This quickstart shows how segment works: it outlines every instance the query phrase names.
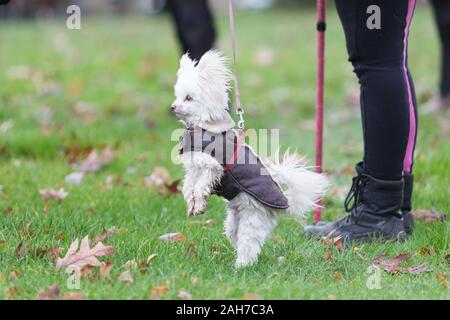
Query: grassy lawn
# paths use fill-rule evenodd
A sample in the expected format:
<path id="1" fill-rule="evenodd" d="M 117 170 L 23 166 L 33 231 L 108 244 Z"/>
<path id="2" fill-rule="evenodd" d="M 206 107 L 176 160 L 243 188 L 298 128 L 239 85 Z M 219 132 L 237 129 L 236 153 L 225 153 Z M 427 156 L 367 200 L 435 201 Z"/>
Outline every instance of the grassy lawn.
<path id="1" fill-rule="evenodd" d="M 55 269 L 55 262 L 50 256 L 36 254 L 37 249 L 61 247 L 63 256 L 73 240 L 88 235 L 92 238 L 114 225 L 119 232 L 103 242 L 116 248 L 116 253 L 99 259 L 111 262 L 113 266 L 110 276 L 101 280 L 95 275 L 82 280 L 80 290 L 88 299 L 149 299 L 154 287 L 168 286 L 168 293 L 160 298 L 177 299 L 180 290 L 188 291 L 194 299 L 238 299 L 247 294 L 256 294 L 266 299 L 449 299 L 449 289 L 435 278 L 438 273 L 449 280 L 449 266 L 444 257 L 449 253 L 450 228 L 448 221 L 429 224 L 418 221 L 416 231 L 407 242 L 395 244 L 375 243 L 361 247 L 359 252 L 368 260 L 384 254 L 391 258 L 401 253 L 415 254 L 404 265 L 426 263 L 434 270 L 418 275 L 381 273 L 381 290 L 370 290 L 366 287 L 368 262 L 350 248 L 341 253 L 332 249 L 332 259 L 326 259 L 329 248 L 302 235 L 300 225 L 293 220 L 283 219 L 267 242 L 256 265 L 242 270 L 233 269 L 235 255 L 223 232 L 224 206 L 222 200 L 214 196 L 204 217 L 186 219 L 184 201 L 180 194 L 167 197 L 143 185 L 143 180 L 157 165 L 168 169 L 173 180 L 182 178 L 181 168 L 171 162 L 170 153 L 177 143 L 170 139 L 171 132 L 180 126 L 167 110 L 172 100 L 179 53 L 167 16 L 152 18 L 85 18 L 81 31 L 67 31 L 63 21 L 32 23 L 7 22 L 0 25 L 0 182 L 3 190 L 0 194 L 0 253 L 0 298 L 33 299 L 53 284 L 59 284 L 63 293 L 71 290 L 65 287 L 68 275 Z M 315 43 L 314 12 L 294 11 L 285 12 L 238 13 L 239 67 L 243 103 L 246 109 L 248 126 L 258 128 L 281 128 L 281 144 L 296 149 L 313 161 L 314 151 Z M 361 158 L 362 144 L 359 108 L 349 105 L 358 87 L 347 60 L 343 33 L 334 9 L 330 14 L 327 48 L 325 166 L 330 172 L 334 185 L 326 199 L 325 220 L 343 215 L 342 196 L 350 185 L 352 173 L 348 168 Z M 420 132 L 416 151 L 414 207 L 448 213 L 449 203 L 450 161 L 449 120 L 447 115 L 435 113 L 420 115 Z M 423 103 L 437 86 L 438 52 L 437 38 L 429 7 L 419 7 L 413 23 L 410 44 L 410 65 L 416 80 L 419 102 Z M 90 147 L 102 148 L 107 145 L 117 147 L 117 158 L 98 172 L 87 175 L 80 186 L 65 183 L 64 178 L 73 171 L 67 151 Z M 139 263 L 155 252 L 159 254 L 143 273 L 138 268 L 130 271 L 135 281 L 126 285 L 117 277 L 127 269 L 126 262 L 134 259 Z M 69 194 L 64 201 L 52 201 L 46 206 L 39 189 L 64 187 Z M 218 47 L 230 55 L 230 48 L 226 17 L 218 15 L 219 36 Z M 167 243 L 158 238 L 169 232 L 183 232 L 186 242 Z M 107 185 L 108 176 L 113 178 L 112 186 Z M 22 241 L 22 250 L 15 251 Z M 204 224 L 210 218 L 214 224 Z"/>

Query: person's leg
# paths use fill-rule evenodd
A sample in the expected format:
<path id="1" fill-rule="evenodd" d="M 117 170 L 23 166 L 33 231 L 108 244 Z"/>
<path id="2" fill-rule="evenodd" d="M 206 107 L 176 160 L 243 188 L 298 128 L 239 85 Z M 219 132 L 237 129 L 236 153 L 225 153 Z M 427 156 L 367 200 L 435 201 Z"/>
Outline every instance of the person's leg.
<path id="1" fill-rule="evenodd" d="M 305 232 L 310 234 L 325 233 L 334 230 L 349 239 L 365 238 L 374 235 L 380 235 L 385 238 L 391 238 L 404 233 L 403 223 L 400 210 L 403 196 L 403 173 L 411 174 L 414 147 L 417 126 L 416 121 L 415 97 L 413 83 L 408 71 L 407 50 L 408 33 L 415 5 L 415 0 L 336 0 L 336 6 L 345 32 L 349 59 L 353 65 L 361 87 L 361 109 L 364 143 L 364 161 L 357 165 L 357 173 L 345 207 L 353 213 L 349 216 L 325 226 L 305 228 Z"/>
<path id="2" fill-rule="evenodd" d="M 450 1 L 446 0 L 431 0 L 431 3 L 434 10 L 435 18 L 439 33 L 441 44 L 441 52 L 442 58 L 441 69 L 440 92 L 441 97 L 443 100 L 448 99 L 449 101 L 449 107 L 450 105 Z"/>
<path id="3" fill-rule="evenodd" d="M 203 54 L 213 47 L 216 35 L 213 21 L 213 17 L 209 7 L 207 0 L 168 0 L 168 8 L 174 20 L 178 37 L 182 47 L 183 52 L 189 52 L 191 58 L 199 61 Z"/>

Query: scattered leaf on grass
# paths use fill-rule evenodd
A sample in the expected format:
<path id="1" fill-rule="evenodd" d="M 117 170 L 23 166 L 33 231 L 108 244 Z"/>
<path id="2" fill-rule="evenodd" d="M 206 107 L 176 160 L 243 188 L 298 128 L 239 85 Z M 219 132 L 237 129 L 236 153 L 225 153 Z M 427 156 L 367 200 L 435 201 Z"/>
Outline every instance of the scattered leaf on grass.
<path id="1" fill-rule="evenodd" d="M 419 275 L 419 274 L 433 271 L 433 268 L 428 265 L 423 263 L 424 264 L 413 265 L 405 269 L 406 273 L 408 273 L 412 275 Z"/>
<path id="2" fill-rule="evenodd" d="M 64 300 L 86 300 L 86 296 L 81 292 L 77 291 L 69 291 L 62 294 L 61 299 Z"/>
<path id="3" fill-rule="evenodd" d="M 332 251 L 330 250 L 328 250 L 325 256 L 326 260 L 329 261 L 333 259 Z"/>
<path id="4" fill-rule="evenodd" d="M 82 182 L 85 174 L 83 173 L 85 172 L 73 172 L 65 177 L 65 182 L 68 184 L 77 185 L 81 185 Z"/>
<path id="5" fill-rule="evenodd" d="M 327 246 L 333 248 L 333 247 L 337 249 L 337 250 L 341 252 L 344 251 L 345 247 L 344 248 L 344 243 L 341 237 L 336 237 L 326 236 L 321 238 L 323 247 L 324 246 Z"/>
<path id="6" fill-rule="evenodd" d="M 192 300 L 192 295 L 188 292 L 184 290 L 180 290 L 178 293 L 178 297 L 182 300 Z"/>
<path id="7" fill-rule="evenodd" d="M 188 254 L 193 258 L 195 258 L 196 255 L 195 250 L 196 241 L 194 240 L 193 239 L 190 243 L 188 250 Z"/>
<path id="8" fill-rule="evenodd" d="M 80 247 L 77 253 L 79 243 L 78 238 L 73 242 L 69 248 L 64 258 L 58 258 L 56 262 L 56 269 L 58 270 L 64 266 L 68 272 L 82 267 L 86 265 L 96 266 L 100 266 L 101 264 L 97 257 L 103 256 L 111 254 L 115 251 L 113 247 L 103 245 L 101 242 L 97 243 L 92 249 L 89 246 L 89 242 L 88 235 L 82 239 Z"/>
<path id="9" fill-rule="evenodd" d="M 166 285 L 161 285 L 163 286 L 158 286 L 151 289 L 151 298 L 157 300 L 155 299 L 159 299 L 163 296 L 167 295 L 168 291 L 168 286 Z"/>
<path id="10" fill-rule="evenodd" d="M 49 247 L 45 247 L 43 248 L 36 248 L 34 251 L 34 255 L 39 258 L 45 257 L 46 256 L 53 260 L 55 260 L 58 258 L 59 258 L 61 252 L 61 248 L 57 247 L 53 247 L 47 248 Z"/>
<path id="11" fill-rule="evenodd" d="M 115 235 L 116 233 L 116 228 L 117 227 L 113 226 L 108 229 L 104 229 L 101 234 L 98 235 L 94 237 L 94 241 L 92 242 L 96 243 L 105 241 L 106 239 L 111 237 Z"/>
<path id="12" fill-rule="evenodd" d="M 170 175 L 167 169 L 166 169 L 162 167 L 155 167 L 152 172 L 150 176 L 144 178 L 144 185 L 148 187 L 161 187 L 170 183 Z"/>
<path id="13" fill-rule="evenodd" d="M 119 274 L 118 280 L 126 284 L 131 284 L 135 281 L 134 280 L 130 272 L 129 271 L 125 271 Z"/>
<path id="14" fill-rule="evenodd" d="M 444 259 L 448 262 L 446 263 L 450 263 L 450 254 L 447 254 Z"/>
<path id="15" fill-rule="evenodd" d="M 13 208 L 11 207 L 5 207 L 3 211 L 5 215 L 9 215 L 13 212 Z"/>
<path id="16" fill-rule="evenodd" d="M 113 266 L 111 262 L 105 262 L 101 264 L 99 268 L 99 275 L 101 279 L 104 279 L 109 276 L 109 275 L 111 271 Z"/>
<path id="17" fill-rule="evenodd" d="M 20 291 L 17 287 L 13 286 L 11 287 L 9 287 L 6 291 L 5 295 L 7 299 L 13 299 L 14 297 L 15 296 L 20 293 Z"/>
<path id="18" fill-rule="evenodd" d="M 436 278 L 441 285 L 443 285 L 443 286 L 448 288 L 449 286 L 449 282 L 442 274 L 438 273 L 435 274 Z"/>
<path id="19" fill-rule="evenodd" d="M 21 272 L 17 269 L 14 269 L 9 273 L 8 280 L 13 280 L 19 278 L 21 276 Z"/>
<path id="20" fill-rule="evenodd" d="M 340 272 L 335 272 L 333 273 L 333 277 L 336 281 L 340 281 L 344 279 L 343 278 L 342 274 L 338 273 Z"/>
<path id="21" fill-rule="evenodd" d="M 44 291 L 40 291 L 38 294 L 39 299 L 42 300 L 50 300 L 58 298 L 60 293 L 60 289 L 59 285 L 55 284 L 49 287 L 48 290 Z"/>
<path id="22" fill-rule="evenodd" d="M 23 256 L 25 256 L 28 254 L 29 250 L 29 246 L 27 243 L 25 246 L 22 240 L 18 245 L 15 250 L 14 256 L 17 260 L 18 259 Z"/>
<path id="23" fill-rule="evenodd" d="M 50 200 L 56 200 L 61 201 L 63 200 L 68 196 L 68 192 L 65 191 L 64 188 L 60 188 L 59 190 L 51 189 L 45 189 L 39 190 L 40 195 L 47 201 Z"/>
<path id="24" fill-rule="evenodd" d="M 147 258 L 146 263 L 149 264 L 153 261 L 156 256 L 157 256 L 159 255 L 155 253 L 153 254 L 152 254 Z"/>
<path id="25" fill-rule="evenodd" d="M 414 212 L 414 215 L 415 219 L 419 219 L 424 220 L 425 223 L 432 223 L 437 221 L 441 221 L 442 223 L 446 218 L 446 214 L 437 212 L 433 209 L 430 210 L 418 210 Z"/>
<path id="26" fill-rule="evenodd" d="M 135 259 L 131 259 L 133 260 L 128 260 L 123 266 L 124 269 L 128 271 L 136 269 L 138 266 L 138 265 Z"/>
<path id="27" fill-rule="evenodd" d="M 246 293 L 248 294 L 244 294 L 241 298 L 241 299 L 246 300 L 262 300 L 264 299 L 260 296 L 256 294 L 250 293 Z"/>
<path id="28" fill-rule="evenodd" d="M 183 244 L 186 240 L 186 238 L 184 234 L 180 232 L 176 232 L 174 233 L 170 233 L 162 235 L 159 238 L 160 240 L 167 241 L 182 242 Z"/>
<path id="29" fill-rule="evenodd" d="M 397 256 L 391 260 L 387 259 L 385 255 L 380 256 L 371 261 L 372 264 L 376 266 L 382 266 L 383 268 L 386 272 L 394 274 L 399 272 L 399 265 L 405 261 L 412 257 L 412 254 L 408 253 L 404 254 L 401 254 Z"/>
<path id="30" fill-rule="evenodd" d="M 87 172 L 97 172 L 104 166 L 109 164 L 114 158 L 116 154 L 116 151 L 107 146 L 103 149 L 101 153 L 97 152 L 97 150 L 92 150 L 89 154 L 85 160 L 78 164 L 73 165 L 77 171 L 86 173 Z"/>
<path id="31" fill-rule="evenodd" d="M 419 253 L 424 256 L 430 256 L 435 254 L 435 249 L 431 247 L 422 247 L 421 249 L 420 247 Z"/>

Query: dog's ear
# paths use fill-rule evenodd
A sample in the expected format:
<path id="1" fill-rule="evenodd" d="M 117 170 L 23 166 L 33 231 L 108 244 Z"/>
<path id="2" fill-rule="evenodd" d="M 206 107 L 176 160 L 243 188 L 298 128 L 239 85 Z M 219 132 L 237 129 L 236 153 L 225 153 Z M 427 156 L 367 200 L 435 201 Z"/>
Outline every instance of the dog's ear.
<path id="1" fill-rule="evenodd" d="M 189 53 L 186 53 L 181 57 L 180 62 L 180 67 L 177 73 L 177 75 L 179 75 L 184 72 L 191 70 L 193 70 L 195 66 L 195 61 L 193 60 L 189 57 Z"/>
<path id="2" fill-rule="evenodd" d="M 214 82 L 221 81 L 227 88 L 231 79 L 231 74 L 227 66 L 227 58 L 220 52 L 216 50 L 210 50 L 203 55 L 198 64 L 197 67 L 200 77 L 207 81 L 212 81 Z"/>

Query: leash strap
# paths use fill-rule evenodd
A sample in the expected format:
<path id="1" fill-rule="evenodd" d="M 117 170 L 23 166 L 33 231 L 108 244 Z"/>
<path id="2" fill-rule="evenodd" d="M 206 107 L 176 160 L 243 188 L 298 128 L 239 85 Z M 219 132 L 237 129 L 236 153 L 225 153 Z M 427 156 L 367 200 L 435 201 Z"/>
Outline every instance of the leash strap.
<path id="1" fill-rule="evenodd" d="M 237 62 L 236 53 L 237 51 L 235 26 L 234 17 L 234 13 L 232 0 L 228 0 L 228 6 L 229 20 L 231 40 L 232 45 L 233 63 L 234 67 L 233 74 L 234 88 L 236 107 L 236 112 L 239 116 L 238 129 L 244 129 L 245 122 L 243 117 L 244 113 L 241 103 L 239 86 L 238 82 L 237 67 Z"/>

